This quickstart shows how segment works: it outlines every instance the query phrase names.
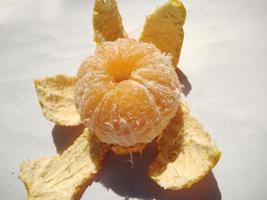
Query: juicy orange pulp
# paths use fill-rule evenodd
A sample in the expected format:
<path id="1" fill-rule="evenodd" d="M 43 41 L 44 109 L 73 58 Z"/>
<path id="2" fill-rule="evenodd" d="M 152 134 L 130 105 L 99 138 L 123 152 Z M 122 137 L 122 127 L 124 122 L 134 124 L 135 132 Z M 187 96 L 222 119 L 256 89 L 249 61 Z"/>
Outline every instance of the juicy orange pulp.
<path id="1" fill-rule="evenodd" d="M 81 66 L 78 72 L 78 80 L 75 89 L 75 103 L 83 121 L 87 127 L 97 135 L 100 140 L 106 143 L 115 144 L 122 146 L 132 146 L 138 143 L 149 143 L 162 132 L 176 112 L 180 93 L 180 84 L 173 67 L 169 56 L 163 54 L 153 45 L 148 43 L 138 42 L 132 39 L 119 39 L 113 42 L 106 42 L 98 46 L 94 56 L 89 57 Z"/>

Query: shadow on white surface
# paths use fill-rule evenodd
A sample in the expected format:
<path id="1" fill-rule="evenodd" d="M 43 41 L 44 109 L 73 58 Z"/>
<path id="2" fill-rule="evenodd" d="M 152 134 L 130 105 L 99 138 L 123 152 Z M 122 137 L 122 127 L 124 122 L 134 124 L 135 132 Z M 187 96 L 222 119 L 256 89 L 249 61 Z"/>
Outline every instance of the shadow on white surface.
<path id="1" fill-rule="evenodd" d="M 125 199 L 131 199 L 131 198 L 147 200 L 153 199 L 162 200 L 171 200 L 175 199 L 186 200 L 221 200 L 221 194 L 219 189 L 215 178 L 212 172 L 209 174 L 202 180 L 189 189 L 185 189 L 178 191 L 165 190 L 161 188 L 153 181 L 147 176 L 148 166 L 155 154 L 155 150 L 154 143 L 148 147 L 144 153 L 143 151 L 142 157 L 138 154 L 134 154 L 134 165 L 131 170 L 131 165 L 128 161 L 130 156 L 118 156 L 111 152 L 109 154 L 105 163 L 105 166 L 97 181 L 101 182 L 106 188 L 112 190 L 119 195 L 125 197 Z"/>
<path id="2" fill-rule="evenodd" d="M 180 68 L 177 67 L 175 70 L 181 84 L 183 85 L 182 92 L 186 97 L 190 92 L 192 88 L 191 84 L 188 79 L 188 78 L 183 72 Z"/>
<path id="3" fill-rule="evenodd" d="M 132 198 L 136 199 L 151 200 L 149 199 L 166 200 L 174 199 L 183 200 L 221 200 L 221 194 L 214 176 L 212 172 L 209 174 L 202 180 L 189 189 L 185 189 L 178 191 L 165 190 L 161 188 L 147 176 L 149 163 L 151 162 L 155 155 L 155 144 L 152 143 L 141 155 L 137 153 L 133 154 L 134 164 L 132 169 L 129 155 L 121 156 L 116 155 L 112 152 L 109 153 L 104 164 L 104 167 L 102 171 L 97 177 L 96 181 L 101 183 L 106 188 L 111 190 L 120 196 L 127 200 Z M 52 137 L 58 153 L 61 153 L 69 147 L 82 132 L 84 126 L 70 127 L 66 127 L 55 125 L 52 131 Z M 86 183 L 81 190 L 76 196 L 75 200 L 79 200 L 90 183 Z"/>
<path id="4" fill-rule="evenodd" d="M 56 147 L 57 153 L 61 154 L 64 151 L 71 145 L 74 143 L 75 139 L 81 135 L 83 131 L 84 127 L 83 125 L 71 127 L 72 126 L 68 127 L 56 125 L 53 128 L 52 133 L 53 141 Z"/>

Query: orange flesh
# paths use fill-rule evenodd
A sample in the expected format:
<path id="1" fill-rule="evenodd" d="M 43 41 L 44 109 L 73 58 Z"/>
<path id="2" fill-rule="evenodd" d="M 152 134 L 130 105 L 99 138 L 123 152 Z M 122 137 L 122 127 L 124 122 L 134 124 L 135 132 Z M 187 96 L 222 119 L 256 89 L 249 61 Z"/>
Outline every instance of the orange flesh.
<path id="1" fill-rule="evenodd" d="M 154 45 L 146 43 L 140 43 L 132 39 L 119 39 L 114 42 L 106 42 L 98 46 L 96 50 L 95 55 L 87 59 L 81 66 L 78 72 L 78 81 L 75 88 L 75 103 L 78 110 L 85 125 L 96 134 L 101 141 L 112 144 L 129 147 L 139 143 L 149 143 L 162 132 L 176 112 L 180 93 L 180 84 L 173 68 L 169 57 L 161 53 Z"/>

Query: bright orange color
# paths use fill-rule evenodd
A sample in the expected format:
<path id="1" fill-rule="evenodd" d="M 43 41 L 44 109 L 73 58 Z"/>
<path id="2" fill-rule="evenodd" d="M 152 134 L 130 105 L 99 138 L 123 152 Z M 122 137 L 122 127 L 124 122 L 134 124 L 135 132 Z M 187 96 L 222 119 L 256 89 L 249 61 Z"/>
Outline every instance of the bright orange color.
<path id="1" fill-rule="evenodd" d="M 95 55 L 83 62 L 78 72 L 78 80 L 75 89 L 75 103 L 78 110 L 85 125 L 97 135 L 100 140 L 106 143 L 117 144 L 123 146 L 132 146 L 138 143 L 148 143 L 161 134 L 163 130 L 174 116 L 177 109 L 181 86 L 171 63 L 170 57 L 161 53 L 154 45 L 142 42 L 140 43 L 132 39 L 119 39 L 113 42 L 105 42 L 97 47 Z"/>

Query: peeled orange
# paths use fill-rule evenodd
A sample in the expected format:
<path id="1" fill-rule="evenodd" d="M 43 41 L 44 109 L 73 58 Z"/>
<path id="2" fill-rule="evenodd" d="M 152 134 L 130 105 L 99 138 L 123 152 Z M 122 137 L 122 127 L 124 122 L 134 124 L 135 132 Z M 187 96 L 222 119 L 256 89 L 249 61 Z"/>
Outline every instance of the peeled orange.
<path id="1" fill-rule="evenodd" d="M 171 119 L 175 114 L 177 109 L 181 86 L 171 63 L 170 57 L 161 53 L 154 45 L 126 38 L 124 39 L 119 39 L 113 42 L 105 42 L 99 45 L 96 50 L 95 55 L 88 58 L 80 67 L 78 73 L 78 80 L 75 87 L 75 104 L 83 122 L 88 128 L 96 134 L 101 141 L 111 144 L 117 144 L 121 146 L 132 146 L 138 143 L 149 143 L 156 137 L 160 135 Z"/>

